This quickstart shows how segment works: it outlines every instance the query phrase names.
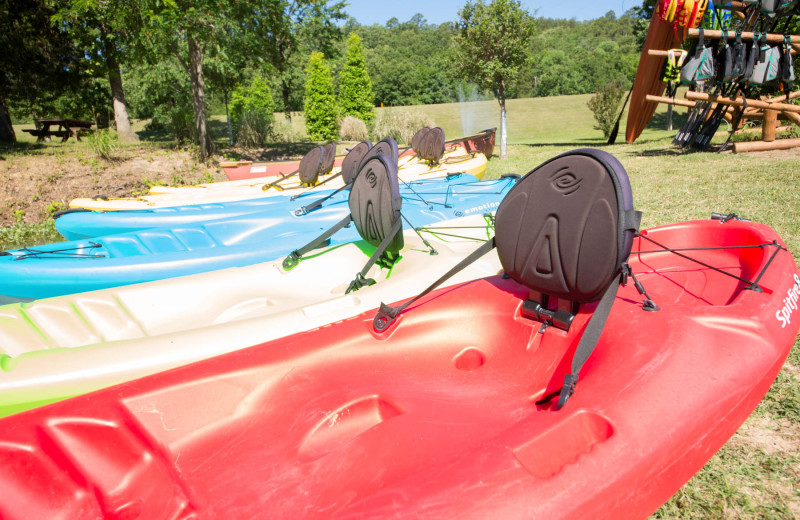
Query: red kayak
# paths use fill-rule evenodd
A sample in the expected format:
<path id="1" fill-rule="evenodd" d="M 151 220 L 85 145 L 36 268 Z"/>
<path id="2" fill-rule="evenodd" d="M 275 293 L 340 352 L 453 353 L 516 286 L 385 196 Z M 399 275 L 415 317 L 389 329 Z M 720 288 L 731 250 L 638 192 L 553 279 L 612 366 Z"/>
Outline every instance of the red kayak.
<path id="1" fill-rule="evenodd" d="M 786 358 L 800 328 L 800 275 L 792 257 L 772 228 L 731 219 L 686 222 L 647 230 L 633 237 L 630 225 L 636 220 L 622 177 L 600 189 L 593 174 L 618 167 L 608 154 L 570 152 L 532 171 L 509 194 L 497 212 L 496 243 L 505 274 L 431 292 L 399 312 L 371 313 L 0 420 L 0 517 L 5 519 L 56 518 L 291 518 L 645 518 L 678 490 L 725 443 L 762 399 Z M 582 347 L 599 323 L 602 331 L 587 359 Z M 552 212 L 550 205 L 572 204 L 568 212 Z M 565 374 L 581 378 L 564 391 Z M 540 232 L 530 224 L 541 218 Z M 590 196 L 590 204 L 574 200 Z"/>

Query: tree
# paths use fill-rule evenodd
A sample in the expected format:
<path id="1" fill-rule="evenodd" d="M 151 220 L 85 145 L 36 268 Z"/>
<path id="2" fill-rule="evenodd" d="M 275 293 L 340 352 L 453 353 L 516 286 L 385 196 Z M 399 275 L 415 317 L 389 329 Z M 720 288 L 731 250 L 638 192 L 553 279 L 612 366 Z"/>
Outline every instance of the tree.
<path id="1" fill-rule="evenodd" d="M 362 40 L 356 33 L 350 33 L 348 40 L 345 65 L 339 79 L 339 104 L 342 116 L 354 116 L 368 124 L 374 119 L 374 102 L 375 96 L 363 52 Z"/>
<path id="2" fill-rule="evenodd" d="M 278 72 L 280 87 L 280 101 L 287 120 L 291 121 L 291 110 L 302 110 L 302 95 L 296 95 L 303 90 L 296 87 L 303 84 L 303 58 L 314 51 L 319 51 L 330 57 L 336 57 L 338 53 L 337 45 L 341 40 L 343 32 L 335 22 L 346 17 L 344 12 L 345 2 L 339 1 L 331 4 L 326 0 L 297 0 L 292 2 L 286 2 L 283 13 L 287 23 L 286 30 L 279 34 L 270 42 L 269 53 L 273 57 L 272 61 Z"/>
<path id="3" fill-rule="evenodd" d="M 139 35 L 156 54 L 175 56 L 190 78 L 196 137 L 199 147 L 199 159 L 204 160 L 213 152 L 213 143 L 207 130 L 205 108 L 206 101 L 204 65 L 209 52 L 232 59 L 257 61 L 272 47 L 271 43 L 284 37 L 289 29 L 284 10 L 286 1 L 277 0 L 138 0 L 143 22 L 139 29 Z"/>
<path id="4" fill-rule="evenodd" d="M 84 51 L 84 56 L 91 62 L 90 73 L 97 77 L 106 77 L 111 91 L 115 122 L 119 139 L 123 141 L 138 141 L 138 136 L 132 130 L 130 123 L 120 67 L 125 55 L 124 50 L 128 43 L 130 32 L 128 28 L 135 22 L 130 18 L 131 10 L 127 8 L 128 4 L 113 0 L 70 0 L 69 6 L 62 8 L 54 18 L 54 23 L 63 24 Z"/>
<path id="5" fill-rule="evenodd" d="M 338 133 L 337 122 L 337 109 L 331 72 L 321 52 L 314 52 L 310 56 L 305 70 L 306 76 L 304 106 L 306 131 L 312 140 L 320 140 L 335 139 Z"/>
<path id="6" fill-rule="evenodd" d="M 56 12 L 49 1 L 39 0 L 0 0 L 0 50 L 0 127 L 0 142 L 16 142 L 9 110 L 15 108 L 22 109 L 34 118 L 39 117 L 41 108 L 51 103 L 63 93 L 75 89 L 81 80 L 82 65 L 81 56 L 66 33 L 51 24 L 50 19 Z"/>
<path id="7" fill-rule="evenodd" d="M 459 12 L 461 18 L 457 23 L 457 34 L 455 39 L 454 64 L 454 72 L 458 77 L 475 82 L 480 88 L 493 91 L 501 110 L 501 160 L 507 157 L 507 147 L 506 100 L 509 83 L 514 81 L 521 70 L 529 61 L 528 49 L 534 28 L 534 22 L 532 16 L 522 8 L 518 0 L 492 0 L 488 5 L 482 0 L 478 0 L 474 3 L 470 2 Z"/>

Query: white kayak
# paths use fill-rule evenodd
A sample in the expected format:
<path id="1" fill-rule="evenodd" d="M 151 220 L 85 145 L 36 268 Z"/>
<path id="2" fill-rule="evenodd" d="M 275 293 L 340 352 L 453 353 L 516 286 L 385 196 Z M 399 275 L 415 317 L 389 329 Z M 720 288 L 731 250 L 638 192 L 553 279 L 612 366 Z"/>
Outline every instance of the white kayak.
<path id="1" fill-rule="evenodd" d="M 308 255 L 290 271 L 282 269 L 283 258 L 261 264 L 46 299 L 0 306 L 0 417 L 48 402 L 76 395 L 341 320 L 380 306 L 381 302 L 395 302 L 419 293 L 494 234 L 489 217 L 472 215 L 422 228 L 421 233 L 438 254 L 432 253 L 413 229 L 405 230 L 401 259 L 389 270 L 374 265 L 367 275 L 378 283 L 345 295 L 348 286 L 376 248 L 363 241 L 330 247 Z M 453 284 L 497 273 L 501 267 L 494 251 L 446 282 Z"/>

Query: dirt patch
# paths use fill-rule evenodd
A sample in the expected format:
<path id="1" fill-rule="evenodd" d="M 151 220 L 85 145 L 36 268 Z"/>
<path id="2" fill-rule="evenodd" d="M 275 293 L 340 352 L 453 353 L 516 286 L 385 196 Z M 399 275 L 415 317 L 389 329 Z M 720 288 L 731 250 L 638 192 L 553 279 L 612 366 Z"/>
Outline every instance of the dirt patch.
<path id="1" fill-rule="evenodd" d="M 737 444 L 749 449 L 759 449 L 770 455 L 781 454 L 795 454 L 800 453 L 800 425 L 795 424 L 787 419 L 774 419 L 767 416 L 751 416 L 742 426 L 732 440 L 732 444 Z"/>
<path id="2" fill-rule="evenodd" d="M 144 145 L 115 151 L 109 161 L 98 158 L 90 150 L 79 148 L 59 150 L 49 149 L 40 153 L 6 154 L 0 163 L 0 228 L 21 220 L 27 223 L 39 222 L 49 217 L 53 211 L 67 206 L 69 201 L 77 197 L 104 195 L 111 197 L 124 197 L 146 192 L 152 184 L 182 185 L 225 180 L 224 175 L 215 160 L 205 164 L 197 162 L 190 151 L 156 149 Z"/>

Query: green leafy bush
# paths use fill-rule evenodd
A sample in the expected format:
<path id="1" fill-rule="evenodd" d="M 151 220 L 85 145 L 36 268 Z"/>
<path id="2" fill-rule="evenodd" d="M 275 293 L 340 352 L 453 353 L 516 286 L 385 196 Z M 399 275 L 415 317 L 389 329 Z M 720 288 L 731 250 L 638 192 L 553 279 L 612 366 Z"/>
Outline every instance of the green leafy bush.
<path id="1" fill-rule="evenodd" d="M 92 149 L 97 156 L 110 161 L 111 153 L 117 148 L 117 137 L 115 132 L 111 132 L 107 127 L 102 129 L 99 129 L 90 135 L 87 139 Z"/>
<path id="2" fill-rule="evenodd" d="M 369 135 L 365 122 L 353 116 L 347 116 L 340 122 L 339 137 L 345 141 L 362 141 L 368 139 Z"/>
<path id="3" fill-rule="evenodd" d="M 389 137 L 393 138 L 399 143 L 409 144 L 414 134 L 420 129 L 425 126 L 435 126 L 433 120 L 419 112 L 401 109 L 388 109 L 379 112 L 374 125 L 372 134 L 374 142 Z"/>
<path id="4" fill-rule="evenodd" d="M 306 131 L 311 140 L 325 140 L 334 139 L 338 136 L 337 113 L 337 107 L 332 78 L 330 70 L 324 59 L 324 55 L 320 52 L 315 52 L 310 55 L 305 71 L 306 76 L 304 106 Z"/>
<path id="5" fill-rule="evenodd" d="M 621 103 L 625 92 L 624 88 L 616 83 L 605 83 L 587 103 L 594 116 L 598 124 L 595 128 L 601 130 L 606 138 L 609 137 L 618 117 Z"/>
<path id="6" fill-rule="evenodd" d="M 359 119 L 369 125 L 375 118 L 374 106 L 375 95 L 372 82 L 369 76 L 363 50 L 362 40 L 356 33 L 351 33 L 348 38 L 347 47 L 346 61 L 339 80 L 339 104 L 342 116 L 352 116 Z"/>
<path id="7" fill-rule="evenodd" d="M 8 227 L 0 227 L 0 250 L 6 250 L 13 249 L 41 244 L 64 241 L 64 239 L 58 232 L 55 227 L 55 221 L 52 219 L 48 219 L 42 222 L 26 224 L 19 219 L 14 224 Z"/>
<path id="8" fill-rule="evenodd" d="M 260 75 L 255 75 L 248 85 L 236 89 L 232 94 L 230 106 L 231 118 L 237 144 L 244 146 L 261 146 L 271 135 L 274 122 L 274 115 L 275 105 L 270 86 Z"/>

